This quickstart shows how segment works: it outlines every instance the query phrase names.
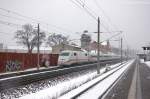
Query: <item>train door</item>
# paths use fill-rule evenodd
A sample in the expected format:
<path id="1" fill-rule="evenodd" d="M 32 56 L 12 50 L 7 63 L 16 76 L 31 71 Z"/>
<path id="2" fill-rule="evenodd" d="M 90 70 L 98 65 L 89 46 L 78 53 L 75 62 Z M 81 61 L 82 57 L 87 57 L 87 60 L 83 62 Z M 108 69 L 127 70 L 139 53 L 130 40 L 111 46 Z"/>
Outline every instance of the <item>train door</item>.
<path id="1" fill-rule="evenodd" d="M 76 64 L 78 61 L 78 54 L 79 53 L 75 52 L 73 54 L 75 61 Z"/>

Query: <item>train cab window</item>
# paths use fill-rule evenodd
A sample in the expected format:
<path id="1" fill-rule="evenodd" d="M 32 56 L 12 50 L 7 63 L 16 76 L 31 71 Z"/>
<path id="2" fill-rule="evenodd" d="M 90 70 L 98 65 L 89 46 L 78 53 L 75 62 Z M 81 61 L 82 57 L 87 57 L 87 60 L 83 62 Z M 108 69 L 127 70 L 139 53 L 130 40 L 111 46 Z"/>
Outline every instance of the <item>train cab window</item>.
<path id="1" fill-rule="evenodd" d="M 85 53 L 85 56 L 87 56 L 87 53 Z"/>
<path id="2" fill-rule="evenodd" d="M 69 56 L 69 53 L 61 53 L 60 56 Z"/>
<path id="3" fill-rule="evenodd" d="M 78 53 L 74 53 L 74 56 L 78 55 L 76 54 Z"/>

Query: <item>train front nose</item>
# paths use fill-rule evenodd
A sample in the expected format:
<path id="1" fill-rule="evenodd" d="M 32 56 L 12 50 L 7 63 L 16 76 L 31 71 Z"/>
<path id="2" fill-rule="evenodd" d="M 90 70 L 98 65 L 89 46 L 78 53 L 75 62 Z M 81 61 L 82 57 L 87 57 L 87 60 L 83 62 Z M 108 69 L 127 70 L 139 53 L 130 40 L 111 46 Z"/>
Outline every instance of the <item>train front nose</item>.
<path id="1" fill-rule="evenodd" d="M 59 59 L 58 64 L 59 65 L 63 64 L 65 61 L 65 59 Z"/>

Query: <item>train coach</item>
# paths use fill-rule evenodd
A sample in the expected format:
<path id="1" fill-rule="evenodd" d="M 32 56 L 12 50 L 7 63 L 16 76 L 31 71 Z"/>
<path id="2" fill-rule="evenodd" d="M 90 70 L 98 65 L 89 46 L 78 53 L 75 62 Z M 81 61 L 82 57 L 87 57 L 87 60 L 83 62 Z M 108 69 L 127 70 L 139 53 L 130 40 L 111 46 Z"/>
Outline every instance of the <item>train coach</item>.
<path id="1" fill-rule="evenodd" d="M 77 51 L 66 50 L 62 51 L 59 55 L 58 61 L 58 65 L 62 66 L 63 65 L 69 65 L 82 63 L 95 62 L 97 61 L 97 55 L 92 53 L 88 53 L 87 51 Z M 107 54 L 101 54 L 100 56 L 100 60 L 103 60 L 101 61 L 106 60 L 118 59 L 121 57 L 117 55 Z"/>

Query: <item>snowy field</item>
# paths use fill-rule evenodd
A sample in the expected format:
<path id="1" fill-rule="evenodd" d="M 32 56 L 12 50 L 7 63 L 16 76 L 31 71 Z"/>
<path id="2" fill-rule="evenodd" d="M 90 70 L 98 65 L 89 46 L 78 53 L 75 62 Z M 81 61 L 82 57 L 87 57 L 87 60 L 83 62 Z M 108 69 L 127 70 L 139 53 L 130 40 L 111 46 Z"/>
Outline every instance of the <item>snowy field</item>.
<path id="1" fill-rule="evenodd" d="M 85 73 L 82 75 L 77 76 L 73 78 L 69 78 L 69 79 L 65 81 L 61 81 L 63 82 L 57 84 L 54 86 L 49 87 L 45 88 L 44 89 L 37 92 L 26 95 L 25 95 L 19 99 L 53 99 L 57 98 L 66 93 L 76 88 L 89 81 L 99 76 L 96 71 L 92 71 L 92 72 Z M 119 62 L 118 64 L 112 65 L 109 67 L 113 68 L 121 64 Z M 105 68 L 103 68 L 102 70 L 101 68 L 101 73 L 104 73 L 105 72 Z"/>

